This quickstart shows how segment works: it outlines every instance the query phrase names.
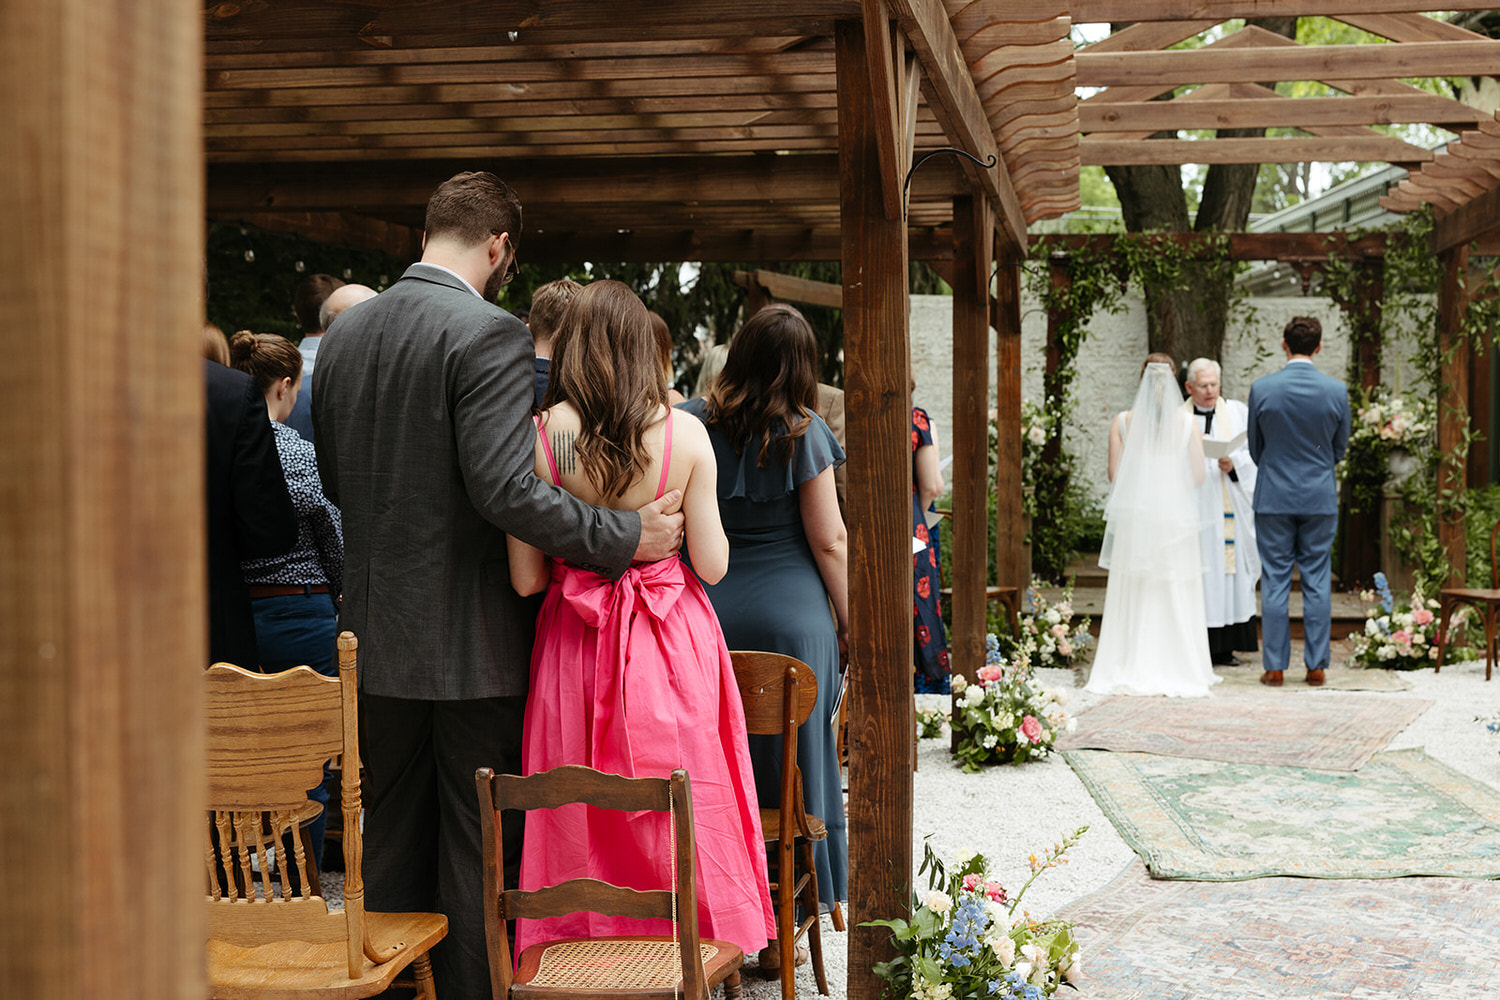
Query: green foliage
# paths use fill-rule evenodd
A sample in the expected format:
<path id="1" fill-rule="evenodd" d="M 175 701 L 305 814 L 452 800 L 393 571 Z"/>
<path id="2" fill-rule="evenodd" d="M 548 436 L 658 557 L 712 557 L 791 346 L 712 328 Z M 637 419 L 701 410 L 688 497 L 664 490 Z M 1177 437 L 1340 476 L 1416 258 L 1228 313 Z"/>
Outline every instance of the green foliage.
<path id="1" fill-rule="evenodd" d="M 1490 541 L 1495 524 L 1500 523 L 1500 484 L 1469 491 L 1466 506 L 1466 551 L 1467 555 L 1466 584 L 1471 587 L 1488 588 L 1492 586 L 1492 577 Z"/>

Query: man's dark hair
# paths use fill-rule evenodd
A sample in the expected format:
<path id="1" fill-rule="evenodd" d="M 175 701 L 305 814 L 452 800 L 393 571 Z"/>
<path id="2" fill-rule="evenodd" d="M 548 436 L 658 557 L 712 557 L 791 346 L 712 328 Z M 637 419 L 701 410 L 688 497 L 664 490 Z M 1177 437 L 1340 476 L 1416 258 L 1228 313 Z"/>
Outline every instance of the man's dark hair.
<path id="1" fill-rule="evenodd" d="M 425 223 L 426 237 L 449 237 L 466 246 L 473 246 L 495 233 L 508 233 L 512 247 L 518 247 L 521 233 L 522 213 L 521 203 L 512 188 L 490 171 L 461 172 L 441 184 L 434 192 L 427 205 Z"/>
<path id="2" fill-rule="evenodd" d="M 1310 356 L 1318 347 L 1321 341 L 1322 331 L 1320 321 L 1313 317 L 1295 316 L 1285 326 L 1283 337 L 1287 347 L 1294 355 Z"/>
<path id="3" fill-rule="evenodd" d="M 345 285 L 345 282 L 334 276 L 322 273 L 314 273 L 302 280 L 295 289 L 293 307 L 301 331 L 304 335 L 320 333 L 321 329 L 319 315 L 322 304 L 333 291 Z"/>

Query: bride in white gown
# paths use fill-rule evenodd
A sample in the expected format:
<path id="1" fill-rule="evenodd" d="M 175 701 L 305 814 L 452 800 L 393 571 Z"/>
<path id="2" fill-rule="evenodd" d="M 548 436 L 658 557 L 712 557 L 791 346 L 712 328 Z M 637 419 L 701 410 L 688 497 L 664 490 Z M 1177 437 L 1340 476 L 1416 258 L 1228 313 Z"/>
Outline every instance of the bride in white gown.
<path id="1" fill-rule="evenodd" d="M 1213 673 L 1207 639 L 1199 533 L 1204 522 L 1197 487 L 1205 478 L 1201 437 L 1190 415 L 1182 407 L 1182 397 L 1169 364 L 1153 362 L 1146 364 L 1132 409 L 1117 415 L 1111 434 L 1111 493 L 1105 509 L 1107 524 L 1099 565 L 1109 570 L 1101 630 L 1087 691 L 1106 694 L 1186 696 L 1205 696 L 1220 679 Z"/>

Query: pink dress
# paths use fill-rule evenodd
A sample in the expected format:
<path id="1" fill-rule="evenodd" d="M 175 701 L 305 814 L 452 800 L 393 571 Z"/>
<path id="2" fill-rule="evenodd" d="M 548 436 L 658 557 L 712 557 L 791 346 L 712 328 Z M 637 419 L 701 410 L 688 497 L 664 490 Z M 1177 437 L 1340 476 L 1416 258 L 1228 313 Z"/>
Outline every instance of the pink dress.
<path id="1" fill-rule="evenodd" d="M 572 763 L 629 776 L 665 776 L 679 766 L 689 772 L 695 824 L 700 935 L 734 943 L 749 955 L 766 946 L 775 926 L 742 704 L 719 622 L 698 578 L 677 556 L 657 562 L 633 565 L 618 581 L 553 560 L 551 582 L 538 620 L 524 733 L 523 770 L 528 774 Z M 533 889 L 569 878 L 585 876 L 641 890 L 672 885 L 671 823 L 666 813 L 627 814 L 575 805 L 527 813 L 519 887 Z M 567 937 L 671 933 L 670 923 L 579 913 L 568 917 L 518 921 L 516 953 L 533 944 Z M 669 411 L 659 498 L 665 490 L 671 445 L 671 418 Z M 545 435 L 540 436 L 555 483 L 559 475 Z"/>

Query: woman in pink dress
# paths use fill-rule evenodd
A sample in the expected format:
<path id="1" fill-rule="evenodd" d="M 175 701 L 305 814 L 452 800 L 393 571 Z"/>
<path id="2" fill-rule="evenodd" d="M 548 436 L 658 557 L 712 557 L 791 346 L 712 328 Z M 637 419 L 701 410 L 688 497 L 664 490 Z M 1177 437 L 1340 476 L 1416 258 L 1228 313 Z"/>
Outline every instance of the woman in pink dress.
<path id="1" fill-rule="evenodd" d="M 700 933 L 732 942 L 751 955 L 767 945 L 775 926 L 742 704 L 720 626 L 697 575 L 679 557 L 633 566 L 617 581 L 557 560 L 513 538 L 509 540 L 511 582 L 522 595 L 547 590 L 538 621 L 524 734 L 523 767 L 528 774 L 572 763 L 629 776 L 664 776 L 680 766 L 690 774 L 698 855 L 697 873 Z M 538 419 L 535 473 L 591 504 L 626 510 L 680 489 L 688 550 L 698 574 L 715 583 L 728 569 L 728 543 L 719 518 L 714 453 L 700 420 L 667 407 L 667 391 L 647 311 L 635 294 L 618 281 L 597 281 L 580 291 L 562 317 L 544 412 Z M 638 889 L 668 887 L 672 879 L 669 818 L 659 813 L 628 815 L 576 805 L 528 814 L 519 886 L 526 890 L 581 875 Z M 585 935 L 671 934 L 669 923 L 586 914 L 518 923 L 516 952 L 538 942 Z"/>

